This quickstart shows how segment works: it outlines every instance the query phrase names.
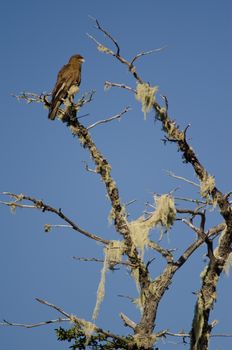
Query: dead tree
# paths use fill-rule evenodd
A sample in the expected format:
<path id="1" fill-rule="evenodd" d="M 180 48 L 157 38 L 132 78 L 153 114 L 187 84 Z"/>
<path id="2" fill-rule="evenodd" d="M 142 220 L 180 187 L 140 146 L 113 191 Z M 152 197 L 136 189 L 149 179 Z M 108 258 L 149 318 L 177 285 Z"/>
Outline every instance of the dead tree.
<path id="1" fill-rule="evenodd" d="M 116 40 L 95 20 L 96 27 L 111 43 L 113 49 L 106 47 L 94 37 L 89 35 L 96 45 L 99 51 L 112 57 L 123 65 L 131 73 L 135 80 L 135 85 L 131 87 L 122 83 L 106 81 L 105 87 L 125 89 L 125 93 L 132 93 L 141 104 L 144 115 L 151 112 L 160 124 L 164 135 L 164 141 L 173 144 L 182 155 L 183 161 L 191 167 L 198 180 L 196 183 L 171 173 L 170 175 L 181 180 L 186 181 L 197 187 L 200 194 L 198 199 L 177 197 L 174 192 L 161 195 L 154 195 L 154 203 L 149 205 L 150 210 L 135 220 L 129 220 L 126 206 L 122 204 L 119 193 L 119 189 L 111 174 L 111 167 L 108 161 L 98 148 L 91 135 L 90 130 L 100 124 L 107 123 L 123 117 L 129 109 L 128 107 L 116 115 L 107 119 L 100 120 L 86 127 L 79 115 L 82 106 L 92 101 L 94 92 L 86 94 L 75 103 L 64 104 L 64 108 L 59 110 L 58 119 L 68 127 L 72 135 L 79 141 L 81 146 L 89 153 L 95 165 L 95 170 L 90 169 L 86 164 L 86 170 L 97 173 L 104 184 L 111 206 L 111 217 L 115 230 L 118 234 L 118 240 L 107 240 L 82 228 L 60 209 L 54 207 L 36 198 L 27 195 L 5 192 L 1 194 L 8 198 L 0 203 L 14 208 L 35 208 L 43 212 L 50 212 L 59 217 L 66 226 L 91 239 L 101 243 L 104 247 L 104 257 L 100 283 L 98 288 L 96 304 L 91 321 L 84 320 L 63 310 L 59 307 L 45 300 L 35 299 L 39 302 L 57 311 L 61 316 L 57 319 L 31 324 L 25 324 L 13 323 L 5 320 L 1 325 L 20 326 L 30 328 L 53 323 L 71 321 L 73 325 L 70 329 L 60 328 L 56 330 L 58 339 L 63 340 L 73 341 L 72 349 L 94 348 L 99 349 L 153 349 L 158 339 L 171 336 L 179 337 L 190 344 L 190 350 L 204 350 L 208 349 L 214 323 L 209 323 L 209 318 L 216 299 L 217 286 L 221 273 L 229 268 L 232 261 L 231 255 L 232 233 L 232 216 L 231 205 L 229 201 L 230 193 L 222 193 L 216 185 L 216 180 L 201 163 L 188 141 L 186 137 L 189 125 L 182 131 L 178 126 L 176 122 L 169 117 L 167 96 L 158 97 L 158 87 L 152 86 L 143 79 L 136 70 L 135 62 L 143 56 L 162 50 L 158 49 L 140 53 L 128 61 L 121 54 L 120 47 Z M 173 278 L 177 271 L 187 262 L 190 257 L 200 246 L 205 246 L 208 259 L 207 265 L 201 275 L 202 284 L 198 293 L 192 323 L 192 329 L 186 333 L 182 332 L 176 333 L 172 332 L 167 329 L 157 330 L 156 319 L 160 302 L 170 286 Z M 128 270 L 136 285 L 139 296 L 134 302 L 139 306 L 141 313 L 140 321 L 136 323 L 123 313 L 120 314 L 122 321 L 131 331 L 128 336 L 120 336 L 96 326 L 99 309 L 105 293 L 105 276 L 107 271 L 115 269 L 115 265 L 120 265 Z M 158 226 L 165 232 L 171 230 L 177 219 L 190 228 L 196 235 L 196 239 L 175 259 L 172 250 L 164 249 L 160 241 L 156 242 L 150 239 L 150 231 Z M 154 251 L 166 261 L 163 271 L 154 278 L 150 277 L 151 261 L 145 262 L 144 257 L 145 248 Z M 205 225 L 207 214 L 212 207 L 218 207 L 221 215 L 221 223 L 206 230 Z M 35 101 L 49 106 L 49 96 L 25 93 L 17 97 L 31 102 Z M 79 260 L 100 262 L 98 258 L 76 258 Z M 181 208 L 174 205 L 179 201 L 190 206 Z M 53 225 L 46 225 L 45 230 L 50 231 Z M 214 239 L 220 236 L 217 245 Z"/>

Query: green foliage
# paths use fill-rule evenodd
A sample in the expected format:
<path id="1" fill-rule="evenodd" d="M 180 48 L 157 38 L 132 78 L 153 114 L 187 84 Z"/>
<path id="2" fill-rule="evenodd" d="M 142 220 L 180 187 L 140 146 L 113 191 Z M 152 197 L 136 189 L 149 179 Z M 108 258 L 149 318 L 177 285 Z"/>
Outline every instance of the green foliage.
<path id="1" fill-rule="evenodd" d="M 135 345 L 130 345 L 132 341 L 132 337 L 128 336 L 123 339 L 119 338 L 117 339 L 113 338 L 109 335 L 99 333 L 93 334 L 88 338 L 88 346 L 87 343 L 87 337 L 85 333 L 78 327 L 74 327 L 70 329 L 65 330 L 65 329 L 61 327 L 55 330 L 56 331 L 57 339 L 60 341 L 66 341 L 70 343 L 73 342 L 73 344 L 69 348 L 73 350 L 83 350 L 87 349 L 98 350 L 102 350 L 119 349 L 124 350 L 128 349 L 133 350 L 138 350 L 138 347 Z"/>

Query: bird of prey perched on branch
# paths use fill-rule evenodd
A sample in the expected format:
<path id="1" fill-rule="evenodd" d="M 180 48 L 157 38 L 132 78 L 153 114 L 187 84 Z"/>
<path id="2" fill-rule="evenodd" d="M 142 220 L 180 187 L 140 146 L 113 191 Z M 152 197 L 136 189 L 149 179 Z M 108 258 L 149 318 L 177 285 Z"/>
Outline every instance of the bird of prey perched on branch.
<path id="1" fill-rule="evenodd" d="M 84 58 L 79 54 L 72 56 L 69 60 L 68 64 L 64 65 L 61 69 L 58 74 L 56 83 L 54 88 L 52 92 L 52 97 L 48 117 L 49 119 L 54 120 L 57 114 L 59 108 L 66 98 L 71 102 L 74 96 L 79 90 L 79 86 L 81 82 L 81 68 L 83 61 L 84 63 Z"/>

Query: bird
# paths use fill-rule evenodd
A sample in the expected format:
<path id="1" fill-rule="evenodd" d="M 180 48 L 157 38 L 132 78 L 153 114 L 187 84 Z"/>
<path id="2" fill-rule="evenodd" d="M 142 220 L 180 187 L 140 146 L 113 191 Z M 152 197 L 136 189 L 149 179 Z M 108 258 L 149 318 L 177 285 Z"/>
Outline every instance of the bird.
<path id="1" fill-rule="evenodd" d="M 81 82 L 81 68 L 84 61 L 84 57 L 79 54 L 74 54 L 76 55 L 71 56 L 68 63 L 62 67 L 58 73 L 56 83 L 52 92 L 52 96 L 50 104 L 48 117 L 50 120 L 54 120 L 61 105 L 67 97 L 71 101 L 76 93 L 79 91 L 79 87 Z"/>

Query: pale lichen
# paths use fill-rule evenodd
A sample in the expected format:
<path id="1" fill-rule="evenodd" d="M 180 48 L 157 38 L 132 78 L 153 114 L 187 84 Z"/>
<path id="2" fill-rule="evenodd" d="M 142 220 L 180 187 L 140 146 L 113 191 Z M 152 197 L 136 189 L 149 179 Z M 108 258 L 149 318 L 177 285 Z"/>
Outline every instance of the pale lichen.
<path id="1" fill-rule="evenodd" d="M 175 205 L 173 197 L 168 194 L 165 194 L 159 197 L 154 195 L 155 206 L 157 206 L 152 214 L 147 218 L 143 216 L 139 217 L 138 219 L 133 221 L 128 224 L 130 231 L 132 240 L 134 244 L 141 252 L 142 259 L 144 255 L 144 248 L 148 245 L 149 241 L 149 233 L 154 227 L 159 226 L 165 227 L 166 230 L 170 229 L 174 222 L 176 217 L 176 212 Z"/>
<path id="2" fill-rule="evenodd" d="M 159 197 L 155 196 L 156 209 L 155 214 L 156 212 L 156 216 L 157 224 L 159 224 L 167 229 L 170 229 L 174 223 L 174 222 L 176 218 L 176 210 L 174 201 L 173 197 L 168 194 L 165 194 Z"/>
<path id="3" fill-rule="evenodd" d="M 113 51 L 106 47 L 100 44 L 97 46 L 97 49 L 101 52 L 108 54 L 113 54 Z"/>
<path id="4" fill-rule="evenodd" d="M 44 231 L 47 233 L 51 232 L 52 228 L 52 225 L 50 224 L 45 224 L 44 227 Z"/>
<path id="5" fill-rule="evenodd" d="M 232 251 L 228 256 L 228 258 L 227 258 L 223 268 L 223 272 L 228 276 L 229 276 L 229 272 L 232 265 Z"/>
<path id="6" fill-rule="evenodd" d="M 158 337 L 154 334 L 148 336 L 147 334 L 146 336 L 144 335 L 137 334 L 133 337 L 136 345 L 139 349 L 148 349 L 153 348 L 155 341 L 156 343 L 157 338 Z"/>
<path id="7" fill-rule="evenodd" d="M 158 90 L 158 88 L 157 86 L 151 87 L 149 84 L 145 83 L 138 83 L 137 85 L 136 94 L 136 98 L 142 105 L 142 112 L 144 113 L 144 117 L 146 120 L 146 117 L 147 113 L 151 111 L 152 107 L 153 107 L 156 100 L 156 96 L 155 96 Z"/>
<path id="8" fill-rule="evenodd" d="M 195 313 L 194 317 L 193 324 L 194 342 L 194 349 L 198 349 L 198 345 L 197 347 L 200 338 L 202 334 L 204 322 L 203 312 L 204 310 L 203 303 L 201 298 L 199 298 L 195 308 Z"/>
<path id="9" fill-rule="evenodd" d="M 101 271 L 101 277 L 97 292 L 97 297 L 95 306 L 92 317 L 93 320 L 96 320 L 98 316 L 100 306 L 104 298 L 105 294 L 105 284 L 106 272 L 113 266 L 121 261 L 122 257 L 123 254 L 125 250 L 125 246 L 123 241 L 111 241 L 104 250 L 105 257 L 104 260 L 103 267 Z"/>
<path id="10" fill-rule="evenodd" d="M 200 192 L 201 196 L 208 199 L 212 192 L 215 187 L 215 181 L 214 177 L 205 173 L 203 178 L 200 182 Z"/>
<path id="11" fill-rule="evenodd" d="M 10 210 L 13 215 L 14 213 L 15 215 L 16 211 L 17 206 L 13 203 L 11 203 L 10 206 Z"/>

